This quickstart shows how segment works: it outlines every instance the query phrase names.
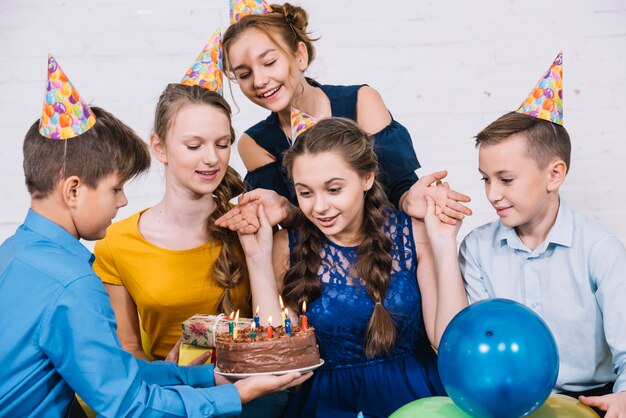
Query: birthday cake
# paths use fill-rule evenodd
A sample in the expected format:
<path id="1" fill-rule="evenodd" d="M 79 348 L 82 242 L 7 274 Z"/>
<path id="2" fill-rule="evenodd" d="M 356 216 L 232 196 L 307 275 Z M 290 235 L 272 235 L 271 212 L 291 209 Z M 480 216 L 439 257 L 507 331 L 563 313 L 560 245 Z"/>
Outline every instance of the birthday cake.
<path id="1" fill-rule="evenodd" d="M 287 334 L 283 326 L 279 326 L 272 329 L 272 336 L 268 335 L 267 328 L 258 327 L 253 329 L 249 328 L 239 331 L 236 340 L 230 333 L 222 333 L 217 335 L 215 344 L 216 350 L 216 365 L 220 372 L 236 374 L 274 372 L 299 369 L 319 365 L 320 361 L 319 351 L 315 336 L 314 330 L 311 326 L 305 330 L 297 326 L 291 327 L 291 335 Z"/>

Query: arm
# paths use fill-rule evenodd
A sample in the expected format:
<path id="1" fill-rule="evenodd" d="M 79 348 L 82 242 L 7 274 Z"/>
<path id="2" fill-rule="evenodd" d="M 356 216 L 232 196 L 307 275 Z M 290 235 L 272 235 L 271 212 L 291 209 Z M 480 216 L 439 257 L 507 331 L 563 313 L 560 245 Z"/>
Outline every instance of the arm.
<path id="1" fill-rule="evenodd" d="M 207 416 L 221 414 L 239 414 L 241 406 L 237 389 L 232 385 L 202 389 L 193 389 L 188 386 L 174 386 L 162 387 L 152 383 L 166 384 L 175 383 L 201 383 L 200 374 L 211 370 L 210 366 L 200 368 L 196 371 L 178 370 L 177 365 L 161 363 L 157 366 L 148 365 L 135 358 L 121 347 L 115 331 L 115 319 L 109 303 L 109 297 L 96 275 L 89 275 L 77 279 L 65 288 L 41 323 L 37 335 L 39 346 L 59 374 L 100 416 L 139 416 L 148 411 L 161 415 L 200 416 L 200 410 Z M 153 367 L 160 367 L 159 374 L 153 373 L 150 382 L 143 379 Z M 140 371 L 140 364 L 149 369 L 144 372 Z M 213 383 L 205 377 L 205 384 Z"/>
<path id="2" fill-rule="evenodd" d="M 435 329 L 435 346 L 437 347 L 444 332 L 451 319 L 462 309 L 468 305 L 467 298 L 458 262 L 456 240 L 460 224 L 452 225 L 441 222 L 435 213 L 435 201 L 427 196 L 427 211 L 424 228 L 430 242 L 434 258 L 436 277 L 437 299 Z"/>
<path id="3" fill-rule="evenodd" d="M 415 171 L 420 167 L 409 132 L 399 123 L 393 120 L 378 92 L 369 86 L 363 86 L 358 91 L 356 121 L 361 128 L 373 136 L 376 154 L 377 154 L 383 187 L 389 199 L 396 207 L 401 208 L 404 195 L 418 179 Z"/>
<path id="4" fill-rule="evenodd" d="M 118 326 L 117 333 L 123 348 L 132 354 L 137 358 L 148 361 L 149 359 L 142 347 L 140 325 L 136 306 L 131 296 L 125 287 L 121 285 L 104 284 L 109 295 L 111 304 L 114 311 Z"/>
<path id="5" fill-rule="evenodd" d="M 603 396 L 589 397 L 580 397 L 582 403 L 607 411 L 607 417 L 626 418 L 626 330 L 623 325 L 624 311 L 624 301 L 626 297 L 626 284 L 624 280 L 626 273 L 626 251 L 623 245 L 617 238 L 610 236 L 592 246 L 589 255 L 589 262 L 591 281 L 596 284 L 596 299 L 603 315 L 604 335 L 613 355 L 613 364 L 617 379 L 613 389 L 615 393 Z"/>
<path id="6" fill-rule="evenodd" d="M 238 152 L 247 170 L 252 171 L 258 168 L 275 161 L 275 158 L 266 150 L 257 144 L 252 137 L 244 133 L 238 140 Z"/>
<path id="7" fill-rule="evenodd" d="M 240 241 L 244 250 L 249 273 L 253 300 L 253 306 L 260 306 L 259 315 L 264 323 L 271 314 L 275 325 L 277 323 L 276 318 L 280 318 L 280 306 L 278 302 L 278 289 L 272 261 L 273 241 L 272 228 L 267 217 L 263 206 L 258 206 L 258 215 L 260 223 L 260 227 L 255 234 L 239 234 Z"/>

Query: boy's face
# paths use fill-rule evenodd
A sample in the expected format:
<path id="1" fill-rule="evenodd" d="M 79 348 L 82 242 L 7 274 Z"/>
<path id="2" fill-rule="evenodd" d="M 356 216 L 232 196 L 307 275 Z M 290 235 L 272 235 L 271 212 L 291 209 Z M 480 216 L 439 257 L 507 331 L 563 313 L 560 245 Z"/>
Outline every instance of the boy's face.
<path id="1" fill-rule="evenodd" d="M 81 190 L 78 194 L 76 204 L 72 210 L 72 218 L 78 237 L 87 240 L 96 240 L 104 238 L 108 226 L 112 223 L 112 219 L 116 216 L 118 209 L 125 206 L 128 202 L 123 189 L 123 184 L 118 177 L 117 173 L 113 173 L 101 179 L 95 189 L 84 185 L 80 186 Z"/>
<path id="2" fill-rule="evenodd" d="M 522 134 L 516 134 L 496 144 L 485 146 L 481 145 L 479 149 L 479 170 L 483 178 L 487 198 L 495 209 L 503 225 L 514 228 L 518 231 L 532 231 L 533 226 L 538 225 L 544 220 L 548 213 L 551 201 L 549 190 L 551 168 L 549 164 L 544 170 L 538 166 L 537 162 L 528 155 L 526 139 Z"/>

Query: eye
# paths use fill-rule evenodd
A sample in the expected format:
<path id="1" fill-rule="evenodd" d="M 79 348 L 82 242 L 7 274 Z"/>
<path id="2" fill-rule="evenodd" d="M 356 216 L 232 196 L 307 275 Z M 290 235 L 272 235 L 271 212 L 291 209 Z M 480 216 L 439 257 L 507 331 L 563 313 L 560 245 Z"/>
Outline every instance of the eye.
<path id="1" fill-rule="evenodd" d="M 226 149 L 230 148 L 230 142 L 226 142 L 228 143 L 220 143 L 216 144 L 216 147 L 219 149 Z"/>
<path id="2" fill-rule="evenodd" d="M 341 192 L 342 190 L 342 188 L 340 187 L 332 187 L 328 189 L 329 192 L 333 194 L 337 194 Z"/>
<path id="3" fill-rule="evenodd" d="M 501 182 L 505 184 L 509 184 L 512 183 L 513 179 L 505 178 L 500 179 Z"/>
<path id="4" fill-rule="evenodd" d="M 194 151 L 199 149 L 200 147 L 200 145 L 186 145 L 186 147 L 189 151 L 190 150 Z"/>
<path id="5" fill-rule="evenodd" d="M 487 184 L 489 183 L 489 178 L 485 176 L 482 176 L 480 180 Z"/>
<path id="6" fill-rule="evenodd" d="M 277 60 L 275 59 L 271 61 L 270 61 L 265 64 L 266 67 L 269 67 L 273 65 Z"/>
<path id="7" fill-rule="evenodd" d="M 311 192 L 309 191 L 301 191 L 297 193 L 300 195 L 298 196 L 305 198 L 306 198 L 311 196 Z"/>
<path id="8" fill-rule="evenodd" d="M 248 78 L 250 74 L 249 72 L 243 72 L 245 73 L 240 73 L 235 77 L 239 80 L 242 80 Z"/>
<path id="9" fill-rule="evenodd" d="M 114 193 L 117 194 L 121 192 L 122 192 L 123 188 L 117 187 L 113 189 Z"/>

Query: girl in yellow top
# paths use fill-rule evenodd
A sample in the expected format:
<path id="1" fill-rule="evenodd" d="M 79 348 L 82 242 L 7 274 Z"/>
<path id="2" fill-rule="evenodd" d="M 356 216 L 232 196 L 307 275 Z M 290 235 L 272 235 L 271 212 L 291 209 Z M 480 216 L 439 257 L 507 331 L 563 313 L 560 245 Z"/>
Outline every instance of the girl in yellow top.
<path id="1" fill-rule="evenodd" d="M 156 360 L 165 358 L 181 336 L 181 323 L 190 316 L 199 313 L 218 314 L 240 309 L 242 316 L 251 316 L 251 292 L 243 255 L 236 232 L 214 226 L 214 221 L 229 210 L 229 200 L 243 191 L 244 186 L 238 174 L 228 165 L 234 134 L 231 124 L 229 105 L 220 95 L 198 86 L 170 84 L 162 94 L 157 105 L 154 127 L 150 142 L 155 157 L 164 164 L 165 194 L 159 203 L 109 227 L 106 238 L 96 244 L 94 269 L 104 282 L 117 318 L 119 337 L 124 348 L 139 358 L 148 359 L 142 348 L 139 319 L 152 344 L 151 354 Z"/>

